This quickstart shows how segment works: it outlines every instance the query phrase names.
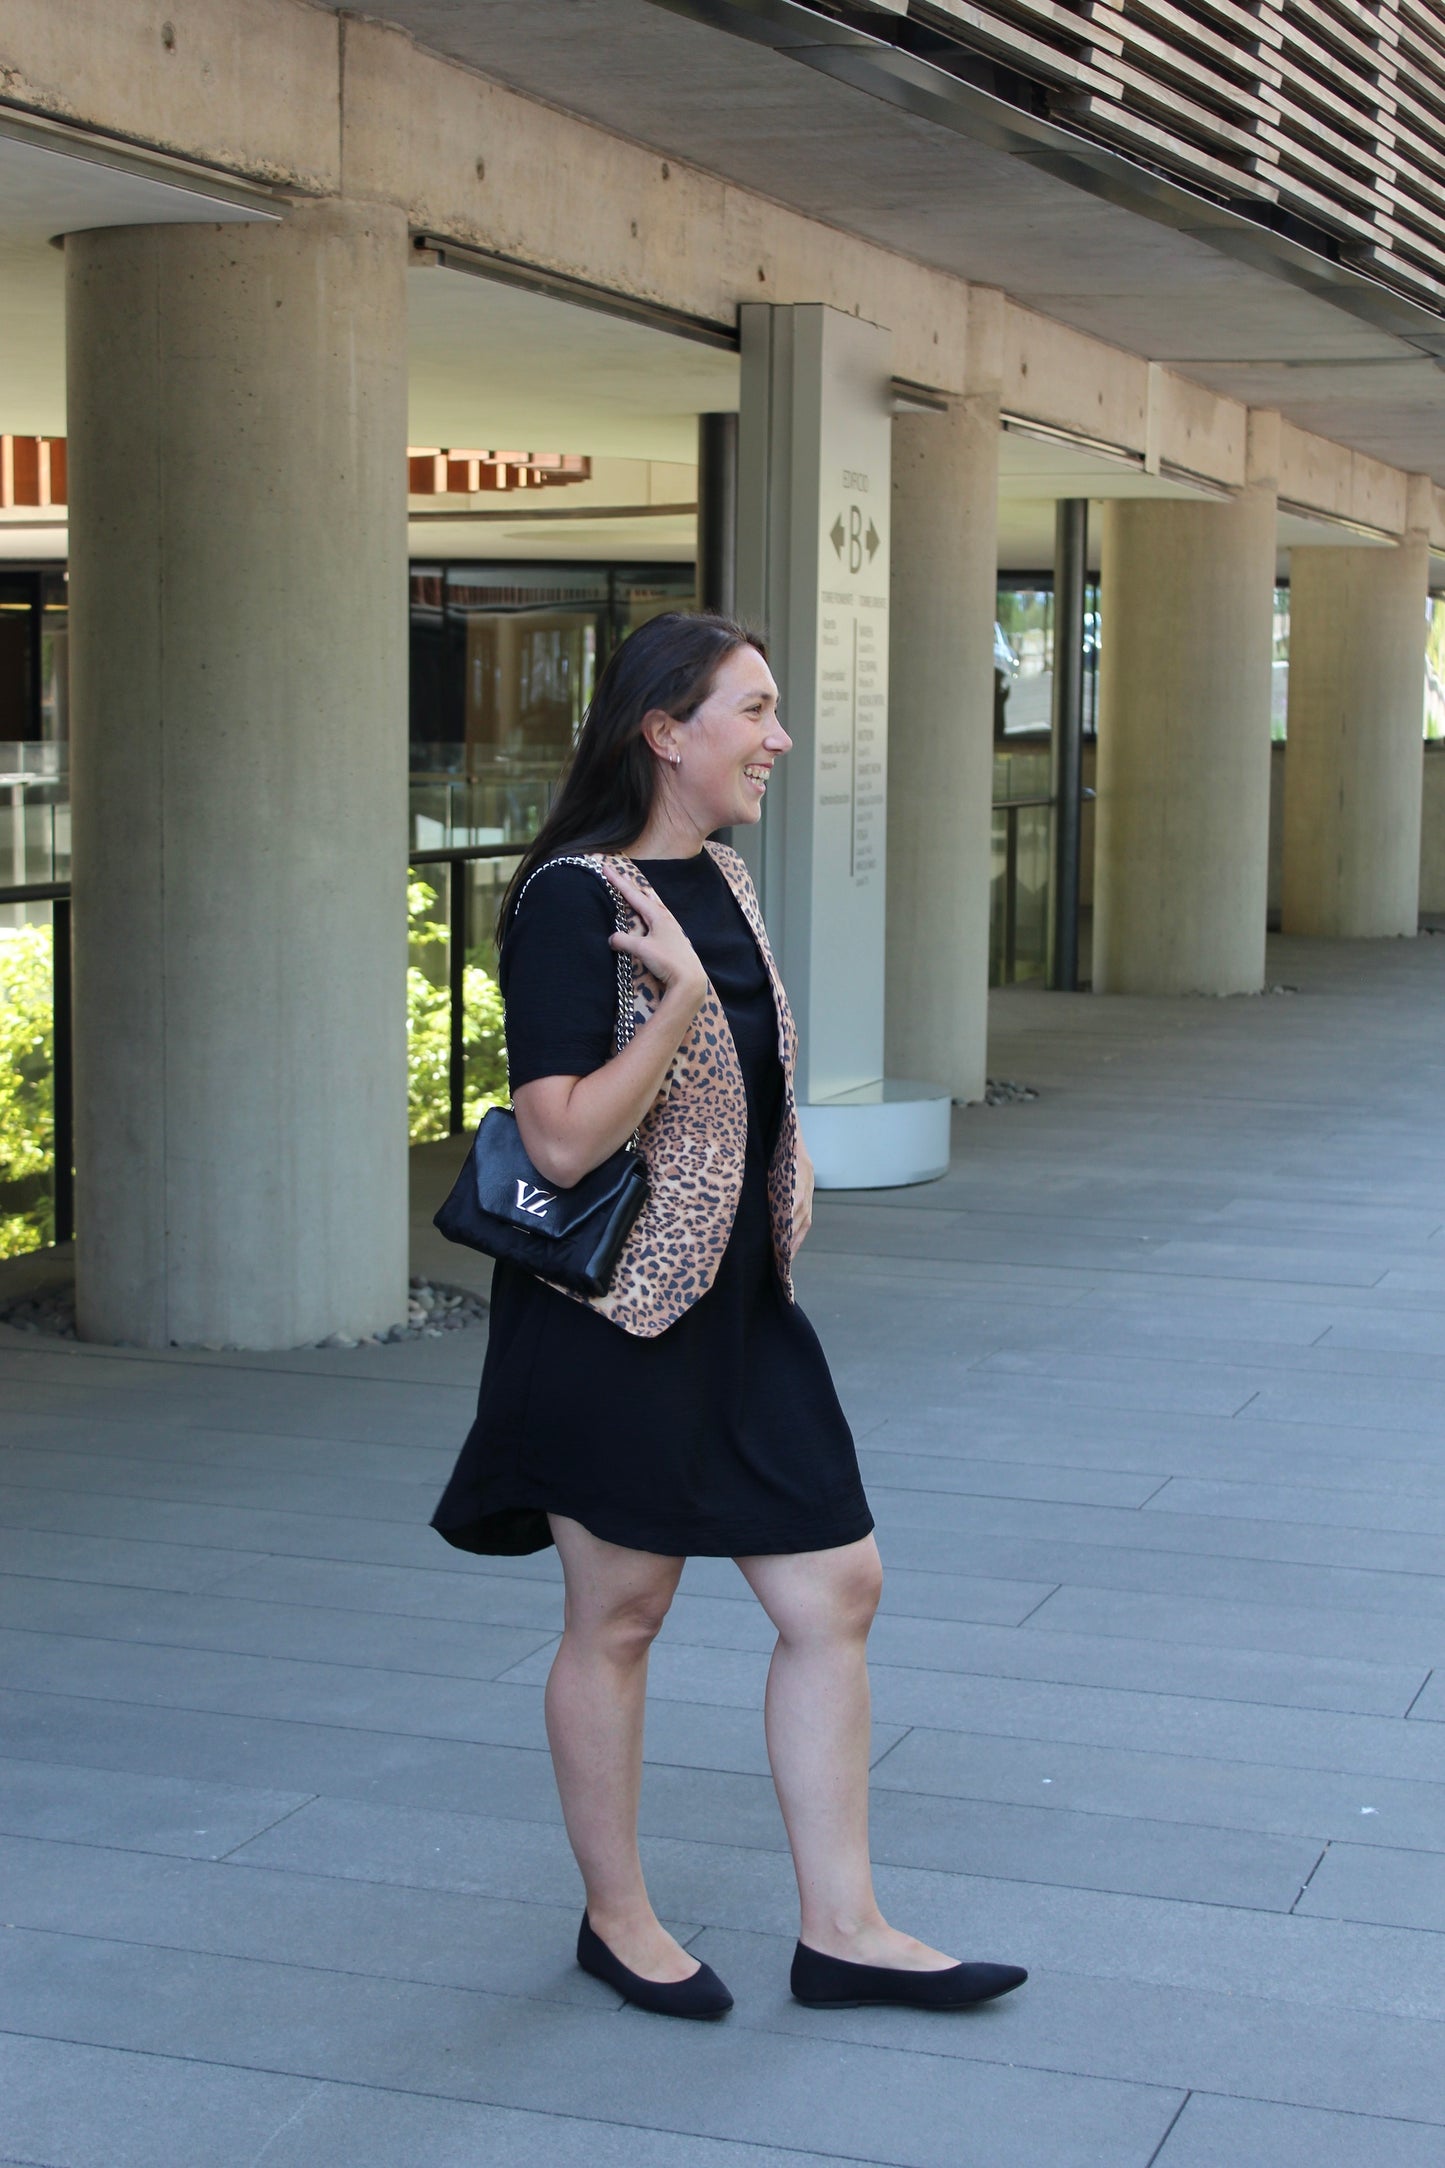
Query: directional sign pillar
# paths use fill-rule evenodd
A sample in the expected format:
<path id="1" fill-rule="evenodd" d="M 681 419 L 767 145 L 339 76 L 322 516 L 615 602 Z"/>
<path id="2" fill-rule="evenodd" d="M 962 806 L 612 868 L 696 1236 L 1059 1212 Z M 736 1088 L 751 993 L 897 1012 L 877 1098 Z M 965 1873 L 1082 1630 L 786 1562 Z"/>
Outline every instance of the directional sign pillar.
<path id="1" fill-rule="evenodd" d="M 823 1187 L 882 1187 L 933 1179 L 948 1168 L 950 1099 L 945 1087 L 884 1076 L 891 363 L 887 331 L 823 306 L 744 305 L 741 314 L 742 367 L 738 497 L 738 599 L 740 616 L 763 631 L 781 694 L 781 712 L 795 749 L 775 770 L 759 829 L 733 831 L 754 872 L 800 1030 L 799 1096 L 805 1135 Z"/>

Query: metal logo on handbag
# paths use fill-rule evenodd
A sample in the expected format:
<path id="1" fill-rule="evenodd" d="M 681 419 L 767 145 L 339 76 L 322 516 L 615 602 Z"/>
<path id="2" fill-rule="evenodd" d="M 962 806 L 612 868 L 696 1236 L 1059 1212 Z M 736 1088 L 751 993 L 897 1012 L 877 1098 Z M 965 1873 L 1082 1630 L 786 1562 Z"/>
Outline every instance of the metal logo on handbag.
<path id="1" fill-rule="evenodd" d="M 619 1254 L 649 1195 L 646 1164 L 635 1137 L 569 1188 L 554 1188 L 544 1181 L 527 1156 L 512 1108 L 492 1108 L 485 1114 L 454 1186 L 435 1216 L 434 1224 L 447 1239 L 521 1266 L 578 1293 L 595 1296 L 607 1292 Z M 617 951 L 617 1050 L 631 1042 L 634 1026 L 634 975 L 631 955 Z M 560 856 L 535 869 L 516 900 L 519 909 L 531 881 L 553 864 L 586 866 L 608 886 L 619 930 L 628 916 L 626 906 L 599 866 L 584 856 Z"/>

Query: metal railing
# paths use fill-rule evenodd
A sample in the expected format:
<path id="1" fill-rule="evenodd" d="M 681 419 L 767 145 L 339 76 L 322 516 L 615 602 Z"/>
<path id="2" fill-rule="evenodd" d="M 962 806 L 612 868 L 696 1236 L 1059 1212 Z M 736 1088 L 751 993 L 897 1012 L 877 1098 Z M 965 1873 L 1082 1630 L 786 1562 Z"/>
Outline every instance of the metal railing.
<path id="1" fill-rule="evenodd" d="M 448 977 L 449 1005 L 448 1115 L 449 1133 L 456 1136 L 465 1128 L 465 1033 L 464 978 L 470 930 L 470 896 L 465 867 L 476 861 L 519 858 L 530 845 L 515 842 L 453 847 L 409 854 L 408 866 L 444 865 L 448 867 Z"/>
<path id="2" fill-rule="evenodd" d="M 65 880 L 0 886 L 0 907 L 48 903 L 52 912 L 52 1088 L 54 1155 L 53 1188 L 56 1244 L 72 1240 L 75 1230 L 72 933 L 71 884 Z M 447 866 L 449 1048 L 448 1071 L 448 1132 L 459 1134 L 465 1127 L 465 975 L 472 907 L 466 868 L 475 861 L 518 859 L 529 845 L 525 841 L 456 847 L 408 854 L 408 866 Z"/>

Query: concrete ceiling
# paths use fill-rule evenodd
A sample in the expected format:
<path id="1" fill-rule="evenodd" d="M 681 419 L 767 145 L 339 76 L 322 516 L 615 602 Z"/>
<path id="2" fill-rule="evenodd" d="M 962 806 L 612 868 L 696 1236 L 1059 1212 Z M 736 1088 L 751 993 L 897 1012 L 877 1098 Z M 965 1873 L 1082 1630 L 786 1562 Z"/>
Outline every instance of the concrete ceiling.
<path id="1" fill-rule="evenodd" d="M 1176 230 L 1090 194 L 1025 159 L 974 142 L 771 50 L 639 0 L 383 0 L 382 13 L 430 47 L 548 102 L 918 260 L 1006 292 L 1039 311 L 1174 368 L 1237 399 L 1275 405 L 1299 424 L 1410 471 L 1428 471 L 1445 484 L 1445 374 L 1418 348 L 1264 269 L 1225 256 L 1202 234 Z"/>
<path id="2" fill-rule="evenodd" d="M 408 271 L 411 442 L 581 452 L 601 461 L 671 463 L 666 483 L 550 492 L 509 516 L 415 521 L 410 538 L 416 555 L 687 559 L 694 551 L 692 515 L 653 508 L 691 500 L 698 412 L 737 407 L 739 364 L 733 352 L 461 271 L 432 266 Z M 0 123 L 0 274 L 7 304 L 0 318 L 0 427 L 17 434 L 64 434 L 64 287 L 62 254 L 49 243 L 56 232 L 119 223 L 253 218 L 267 213 L 181 178 L 171 180 L 87 153 L 69 154 Z M 999 562 L 1005 570 L 1038 570 L 1051 563 L 1055 498 L 1189 497 L 1197 491 L 1079 447 L 1008 430 L 1001 439 Z M 0 517 L 0 559 L 63 557 L 67 535 L 54 514 Z M 1330 355 L 1272 365 L 1280 375 L 1316 388 L 1358 365 Z M 1348 532 L 1285 518 L 1281 543 L 1359 540 Z M 506 15 L 511 0 L 487 0 L 493 14 Z M 1225 375 L 1243 365 L 1222 361 L 1212 365 Z M 593 14 L 592 0 L 576 0 L 580 14 Z M 1254 377 L 1269 382 L 1268 369 L 1255 361 Z M 531 0 L 545 17 L 551 0 Z M 1331 313 L 1331 337 L 1345 336 Z"/>
<path id="3" fill-rule="evenodd" d="M 62 147 L 43 126 L 0 116 L 0 334 L 0 432 L 24 435 L 52 435 L 64 432 L 64 271 L 61 251 L 50 245 L 55 235 L 107 226 L 144 223 L 245 222 L 279 215 L 245 200 L 245 192 L 183 178 L 165 179 L 162 169 L 145 170 L 115 146 L 93 146 L 68 133 Z"/>
<path id="4" fill-rule="evenodd" d="M 452 446 L 508 446 L 650 460 L 696 462 L 698 413 L 737 409 L 739 366 L 737 354 L 480 277 L 439 267 L 408 272 L 411 441 Z"/>

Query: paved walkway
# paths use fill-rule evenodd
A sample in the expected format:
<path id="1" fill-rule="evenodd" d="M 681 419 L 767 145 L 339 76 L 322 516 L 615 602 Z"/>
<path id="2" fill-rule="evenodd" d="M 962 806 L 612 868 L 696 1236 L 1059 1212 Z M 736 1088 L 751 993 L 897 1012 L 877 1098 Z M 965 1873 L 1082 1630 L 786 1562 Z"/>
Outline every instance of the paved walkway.
<path id="1" fill-rule="evenodd" d="M 446 1551 L 423 1526 L 471 1404 L 480 1339 L 279 1358 L 122 1356 L 0 1336 L 4 1419 L 0 1965 L 0 2157 L 57 2168 L 806 2168 L 837 2160 L 969 2168 L 1437 2168 L 1445 2153 L 1445 1700 L 1445 1116 L 1445 939 L 1338 950 L 1276 943 L 1269 969 L 1297 995 L 1157 1004 L 1007 994 L 997 1001 L 994 1072 L 1039 1086 L 1037 1103 L 960 1114 L 954 1172 L 928 1190 L 825 1200 L 802 1282 L 856 1424 L 891 1578 L 875 1641 L 877 1859 L 892 1914 L 968 1955 L 1027 1962 L 1026 1989 L 970 2016 L 803 2012 L 786 1998 L 794 1903 L 758 1718 L 768 1635 L 730 1565 L 694 1563 L 655 1659 L 644 1828 L 659 1906 L 738 1993 L 724 2026 L 678 2027 L 626 2010 L 569 1962 L 579 1906 L 543 1746 L 541 1686 L 559 1622 L 553 1556 L 485 1566 Z"/>

